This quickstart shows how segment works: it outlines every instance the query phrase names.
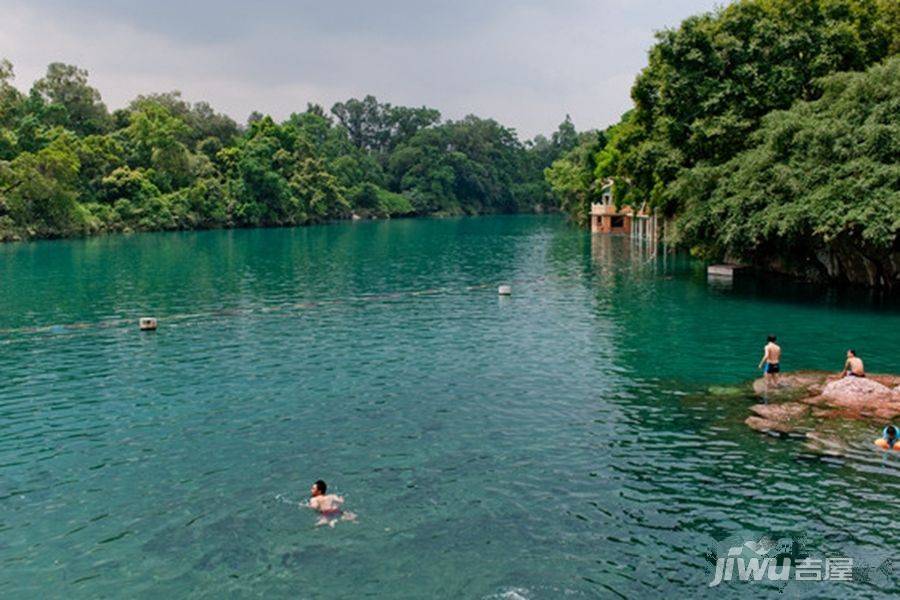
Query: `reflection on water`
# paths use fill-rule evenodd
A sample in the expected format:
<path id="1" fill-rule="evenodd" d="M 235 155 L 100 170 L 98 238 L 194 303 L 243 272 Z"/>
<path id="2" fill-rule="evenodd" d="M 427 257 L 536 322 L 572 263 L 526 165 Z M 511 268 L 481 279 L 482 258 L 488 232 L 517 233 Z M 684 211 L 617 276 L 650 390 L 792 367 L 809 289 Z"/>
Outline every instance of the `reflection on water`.
<path id="1" fill-rule="evenodd" d="M 730 288 L 710 288 L 702 264 L 618 237 L 590 236 L 553 217 L 501 217 L 475 219 L 411 220 L 296 229 L 137 235 L 0 247 L 0 472 L 0 592 L 5 596 L 245 596 L 548 597 L 662 593 L 711 595 L 709 550 L 724 540 L 801 537 L 812 554 L 853 556 L 880 565 L 900 483 L 894 463 L 879 465 L 863 449 L 836 462 L 812 461 L 802 442 L 760 436 L 742 425 L 751 399 L 739 392 L 726 397 L 705 393 L 710 386 L 733 386 L 753 377 L 766 333 L 778 332 L 787 368 L 838 368 L 850 340 L 863 353 L 871 370 L 900 371 L 895 340 L 900 318 L 892 301 L 737 278 Z M 360 517 L 358 526 L 315 529 L 315 515 L 293 504 L 322 476 Z M 875 573 L 869 581 L 803 592 L 823 596 L 869 597 L 890 585 Z M 160 317 L 158 333 L 138 333 L 135 319 L 144 314 Z M 756 596 L 769 588 L 733 584 L 734 593 Z M 499 283 L 512 284 L 513 296 L 497 298 Z"/>

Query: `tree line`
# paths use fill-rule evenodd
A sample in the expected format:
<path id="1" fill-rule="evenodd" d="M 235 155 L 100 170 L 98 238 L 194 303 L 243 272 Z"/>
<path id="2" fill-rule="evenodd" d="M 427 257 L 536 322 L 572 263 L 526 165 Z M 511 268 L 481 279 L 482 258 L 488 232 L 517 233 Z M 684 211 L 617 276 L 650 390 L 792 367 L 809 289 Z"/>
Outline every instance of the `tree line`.
<path id="1" fill-rule="evenodd" d="M 900 284 L 900 57 L 900 4 L 894 0 L 739 0 L 727 6 L 684 20 L 678 28 L 662 30 L 632 88 L 633 107 L 611 128 L 582 135 L 579 145 L 551 165 L 545 177 L 574 221 L 584 223 L 604 181 L 612 178 L 618 203 L 649 206 L 668 219 L 670 239 L 705 258 L 734 260 L 816 279 L 831 279 L 888 286 Z"/>
<path id="2" fill-rule="evenodd" d="M 552 209 L 558 204 L 542 172 L 577 144 L 578 137 L 568 116 L 551 136 L 521 142 L 515 131 L 493 120 L 470 116 L 457 120 L 444 120 L 434 108 L 394 106 L 370 96 L 337 103 L 328 111 L 315 103 L 279 122 L 255 111 L 243 126 L 203 102 L 189 103 L 177 92 L 140 95 L 125 108 L 109 111 L 82 68 L 54 62 L 25 95 L 13 85 L 13 66 L 5 59 L 0 64 L 0 240 L 87 235 L 101 232 L 300 225 L 356 216 L 368 217 L 500 213 Z"/>

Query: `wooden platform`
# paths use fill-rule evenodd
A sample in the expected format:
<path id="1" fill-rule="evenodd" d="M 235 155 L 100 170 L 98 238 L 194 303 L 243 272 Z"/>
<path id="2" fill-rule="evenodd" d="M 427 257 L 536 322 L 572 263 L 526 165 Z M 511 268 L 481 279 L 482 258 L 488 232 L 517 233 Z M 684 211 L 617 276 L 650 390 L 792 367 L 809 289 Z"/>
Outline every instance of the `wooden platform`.
<path id="1" fill-rule="evenodd" d="M 707 274 L 711 277 L 717 277 L 732 278 L 737 273 L 747 269 L 747 267 L 742 265 L 728 264 L 716 264 L 707 266 Z"/>

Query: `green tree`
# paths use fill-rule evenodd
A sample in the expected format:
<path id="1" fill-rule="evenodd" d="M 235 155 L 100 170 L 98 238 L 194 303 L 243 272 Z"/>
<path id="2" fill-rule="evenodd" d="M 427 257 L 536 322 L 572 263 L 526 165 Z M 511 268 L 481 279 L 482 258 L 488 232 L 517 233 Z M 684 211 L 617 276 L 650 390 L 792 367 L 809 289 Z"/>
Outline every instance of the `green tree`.
<path id="1" fill-rule="evenodd" d="M 201 142 L 211 139 L 215 139 L 221 147 L 232 143 L 239 132 L 237 124 L 228 116 L 215 111 L 208 102 L 202 101 L 192 104 L 184 100 L 178 90 L 172 92 L 141 95 L 131 102 L 125 113 L 131 113 L 142 110 L 147 106 L 155 105 L 164 107 L 170 115 L 177 118 L 185 123 L 186 127 L 180 140 L 191 150 L 196 150 Z"/>
<path id="2" fill-rule="evenodd" d="M 135 168 L 151 169 L 151 178 L 156 186 L 165 192 L 189 185 L 191 178 L 191 154 L 183 141 L 189 137 L 190 129 L 182 120 L 172 114 L 164 105 L 149 101 L 145 101 L 130 113 L 128 126 L 121 131 L 123 142 L 129 153 L 129 165 Z"/>
<path id="3" fill-rule="evenodd" d="M 358 215 L 384 217 L 408 214 L 510 212 L 557 204 L 542 171 L 578 137 L 568 116 L 554 135 L 523 146 L 513 131 L 492 120 L 472 117 L 442 124 L 439 112 L 427 107 L 392 106 L 369 96 L 336 104 L 331 114 L 314 103 L 280 123 L 255 111 L 243 128 L 205 102 L 189 103 L 177 91 L 139 96 L 110 116 L 83 69 L 54 62 L 25 96 L 12 85 L 12 65 L 0 60 L 0 239 L 121 231 L 213 227 L 298 225 Z"/>
<path id="4" fill-rule="evenodd" d="M 35 153 L 23 152 L 0 169 L 0 202 L 3 212 L 8 218 L 6 228 L 22 233 L 26 237 L 33 235 L 54 237 L 71 234 L 79 230 L 77 196 L 77 190 L 79 163 L 77 153 L 77 140 L 71 133 L 58 129 L 53 131 L 53 140 L 45 147 Z"/>
<path id="5" fill-rule="evenodd" d="M 77 147 L 77 153 L 80 167 L 78 175 L 79 177 L 80 201 L 91 202 L 100 200 L 105 193 L 103 179 L 114 170 L 124 165 L 125 150 L 122 144 L 111 135 L 91 135 L 81 139 Z"/>
<path id="6" fill-rule="evenodd" d="M 839 73 L 820 81 L 824 93 L 819 100 L 796 103 L 790 110 L 773 112 L 764 118 L 760 129 L 751 136 L 748 149 L 724 164 L 696 169 L 680 180 L 674 191 L 689 199 L 676 224 L 680 240 L 700 254 L 712 257 L 735 256 L 771 268 L 777 268 L 821 279 L 837 279 L 887 286 L 900 284 L 900 172 L 900 57 L 861 73 Z"/>
<path id="7" fill-rule="evenodd" d="M 49 125 L 63 126 L 81 135 L 95 134 L 106 132 L 111 123 L 106 107 L 101 101 L 100 92 L 87 84 L 88 72 L 75 66 L 61 63 L 53 63 L 48 66 L 46 74 L 43 78 L 35 82 L 33 89 L 47 105 L 55 109 L 45 113 Z"/>
<path id="8" fill-rule="evenodd" d="M 346 131 L 351 142 L 358 148 L 382 153 L 390 151 L 410 139 L 420 130 L 438 124 L 441 115 L 437 110 L 424 107 L 417 108 L 403 107 L 395 107 L 387 103 L 379 103 L 374 96 L 369 95 L 362 100 L 352 98 L 344 102 L 336 103 L 332 108 L 332 112 Z"/>
<path id="9" fill-rule="evenodd" d="M 513 132 L 494 121 L 470 116 L 464 119 L 421 130 L 406 143 L 398 147 L 390 157 L 388 168 L 395 190 L 408 196 L 417 212 L 422 213 L 438 212 L 447 214 L 515 211 L 519 207 L 511 189 L 522 171 L 524 149 Z"/>
<path id="10" fill-rule="evenodd" d="M 590 204 L 598 199 L 602 180 L 597 177 L 597 155 L 606 147 L 608 140 L 606 133 L 594 133 L 596 134 L 583 136 L 580 144 L 560 158 L 554 161 L 545 171 L 546 180 L 559 200 L 561 209 L 570 215 L 571 219 L 578 225 L 585 225 L 588 221 Z"/>
<path id="11" fill-rule="evenodd" d="M 812 100 L 822 92 L 817 79 L 837 71 L 860 70 L 886 57 L 892 44 L 891 33 L 885 28 L 885 12 L 877 0 L 740 0 L 714 12 L 687 18 L 679 28 L 662 31 L 650 53 L 649 63 L 636 80 L 632 93 L 636 106 L 635 123 L 643 129 L 642 135 L 632 136 L 634 156 L 624 162 L 624 170 L 647 197 L 675 212 L 683 197 L 668 193 L 668 186 L 685 167 L 723 163 L 745 148 L 747 138 L 770 110 L 788 108 L 796 99 Z"/>

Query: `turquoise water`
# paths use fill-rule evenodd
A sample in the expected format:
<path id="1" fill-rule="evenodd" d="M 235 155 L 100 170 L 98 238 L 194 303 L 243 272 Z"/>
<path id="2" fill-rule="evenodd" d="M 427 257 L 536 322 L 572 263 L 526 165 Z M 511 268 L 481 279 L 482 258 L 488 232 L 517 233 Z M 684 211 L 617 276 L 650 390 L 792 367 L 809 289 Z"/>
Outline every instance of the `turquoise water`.
<path id="1" fill-rule="evenodd" d="M 809 455 L 799 442 L 759 435 L 742 425 L 751 399 L 709 397 L 707 387 L 735 385 L 753 378 L 766 333 L 774 331 L 784 345 L 784 368 L 840 369 L 847 345 L 854 345 L 871 371 L 900 371 L 898 303 L 871 295 L 774 282 L 709 285 L 702 265 L 683 257 L 660 257 L 624 238 L 592 237 L 553 217 L 492 217 L 359 223 L 295 229 L 153 234 L 1 246 L 0 259 L 0 592 L 3 597 L 354 597 L 581 598 L 655 594 L 712 596 L 710 549 L 766 535 L 801 539 L 812 557 L 843 556 L 877 567 L 893 553 L 900 470 L 877 461 L 825 460 Z M 295 506 L 318 477 L 344 496 L 359 522 L 316 529 L 314 515 Z M 813 597 L 867 597 L 896 587 L 884 570 L 850 583 L 791 583 L 785 592 Z M 759 597 L 773 590 L 764 584 L 734 582 L 727 592 Z M 160 331 L 140 334 L 135 321 L 145 314 L 160 318 Z M 497 297 L 498 283 L 512 284 L 512 297 Z"/>

